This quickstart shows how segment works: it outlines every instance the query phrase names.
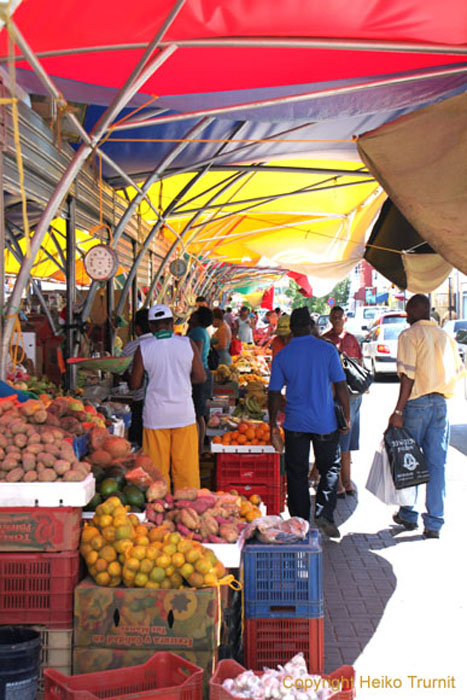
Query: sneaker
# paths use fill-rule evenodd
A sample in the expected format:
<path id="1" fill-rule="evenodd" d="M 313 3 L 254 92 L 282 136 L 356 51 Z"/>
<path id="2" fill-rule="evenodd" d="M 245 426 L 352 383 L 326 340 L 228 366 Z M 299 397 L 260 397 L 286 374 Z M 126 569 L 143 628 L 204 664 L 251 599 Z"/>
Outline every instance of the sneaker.
<path id="1" fill-rule="evenodd" d="M 410 523 L 407 521 L 401 518 L 398 513 L 394 513 L 392 517 L 393 521 L 397 524 L 403 527 L 407 530 L 411 531 L 417 529 L 418 527 L 417 523 Z"/>
<path id="2" fill-rule="evenodd" d="M 318 528 L 326 535 L 331 538 L 340 538 L 340 533 L 336 525 L 323 516 L 319 516 L 321 517 L 315 518 L 315 523 Z"/>
<path id="3" fill-rule="evenodd" d="M 426 539 L 439 539 L 440 535 L 440 533 L 441 532 L 428 529 L 425 529 L 423 533 L 423 537 Z"/>

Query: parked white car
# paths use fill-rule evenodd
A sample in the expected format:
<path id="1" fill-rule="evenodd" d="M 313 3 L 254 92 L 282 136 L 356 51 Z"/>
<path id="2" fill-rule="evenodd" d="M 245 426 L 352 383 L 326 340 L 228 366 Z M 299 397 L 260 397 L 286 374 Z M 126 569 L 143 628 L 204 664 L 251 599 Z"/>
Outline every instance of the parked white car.
<path id="1" fill-rule="evenodd" d="M 459 342 L 458 335 L 459 331 L 467 331 L 467 319 L 452 319 L 446 321 L 443 326 L 443 330 L 445 330 L 457 343 L 459 354 L 464 364 L 466 360 L 466 346 L 465 342 Z"/>
<path id="2" fill-rule="evenodd" d="M 356 336 L 360 342 L 366 333 L 375 321 L 383 314 L 388 311 L 388 307 L 380 306 L 360 306 L 355 311 L 355 316 L 348 319 L 346 326 L 346 330 Z"/>
<path id="3" fill-rule="evenodd" d="M 374 373 L 375 378 L 380 374 L 393 374 L 397 373 L 397 367 L 396 362 L 398 337 L 402 331 L 408 328 L 408 324 L 390 324 L 381 324 L 374 327 L 362 342 L 362 347 L 363 361 L 366 367 Z"/>

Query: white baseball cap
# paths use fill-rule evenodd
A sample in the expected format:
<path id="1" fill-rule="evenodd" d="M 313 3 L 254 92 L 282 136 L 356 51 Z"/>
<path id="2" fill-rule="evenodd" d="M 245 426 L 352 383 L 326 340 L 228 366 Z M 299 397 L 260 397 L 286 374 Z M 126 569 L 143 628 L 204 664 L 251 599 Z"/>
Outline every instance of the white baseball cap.
<path id="1" fill-rule="evenodd" d="M 156 321 L 166 319 L 172 319 L 173 315 L 171 310 L 168 306 L 161 304 L 156 304 L 149 309 L 148 316 L 148 321 Z"/>

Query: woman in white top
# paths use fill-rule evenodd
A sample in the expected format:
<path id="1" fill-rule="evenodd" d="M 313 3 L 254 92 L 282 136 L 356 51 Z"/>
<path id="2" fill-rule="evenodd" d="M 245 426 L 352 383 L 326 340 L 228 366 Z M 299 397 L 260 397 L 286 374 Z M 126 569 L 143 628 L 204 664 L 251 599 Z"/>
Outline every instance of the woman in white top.
<path id="1" fill-rule="evenodd" d="M 248 307 L 244 306 L 240 310 L 240 314 L 237 322 L 238 328 L 238 337 L 242 343 L 253 344 L 253 332 L 249 316 L 249 311 Z"/>

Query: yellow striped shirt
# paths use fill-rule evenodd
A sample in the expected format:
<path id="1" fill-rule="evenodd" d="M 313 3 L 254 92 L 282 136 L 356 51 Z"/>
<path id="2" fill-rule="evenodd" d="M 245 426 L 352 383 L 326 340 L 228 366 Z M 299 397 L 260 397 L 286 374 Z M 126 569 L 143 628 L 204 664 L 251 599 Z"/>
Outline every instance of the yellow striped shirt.
<path id="1" fill-rule="evenodd" d="M 430 393 L 439 393 L 450 399 L 454 394 L 457 381 L 464 376 L 465 370 L 459 355 L 456 344 L 452 338 L 433 321 L 421 320 L 414 323 L 411 327 L 400 334 L 398 342 L 397 363 L 397 370 L 399 375 L 404 374 L 410 379 L 415 380 L 409 401 Z"/>

